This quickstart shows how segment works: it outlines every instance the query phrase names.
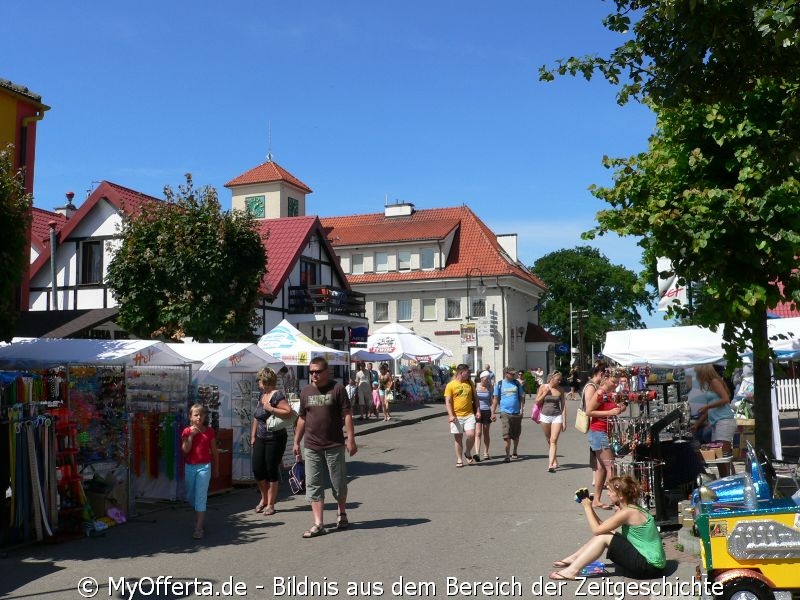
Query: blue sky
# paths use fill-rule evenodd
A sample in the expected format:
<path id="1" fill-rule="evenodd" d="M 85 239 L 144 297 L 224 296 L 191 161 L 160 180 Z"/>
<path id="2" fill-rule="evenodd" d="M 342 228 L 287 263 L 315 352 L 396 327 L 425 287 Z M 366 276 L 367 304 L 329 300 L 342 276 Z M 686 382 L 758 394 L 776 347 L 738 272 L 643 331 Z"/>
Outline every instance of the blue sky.
<path id="1" fill-rule="evenodd" d="M 67 190 L 81 202 L 98 181 L 107 180 L 159 197 L 165 184 L 176 187 L 190 171 L 196 183 L 217 188 L 224 207 L 230 207 L 230 194 L 223 183 L 264 161 L 267 154 L 315 190 L 308 200 L 308 212 L 325 216 L 381 211 L 386 199 L 413 202 L 418 209 L 466 204 L 497 233 L 518 233 L 520 259 L 527 265 L 548 252 L 584 244 L 579 234 L 593 226 L 595 213 L 604 206 L 587 192 L 589 184 L 608 184 L 611 175 L 600 165 L 603 155 L 626 156 L 645 149 L 655 118 L 640 105 L 617 106 L 614 88 L 601 81 L 563 78 L 551 83 L 538 82 L 538 67 L 570 55 L 607 52 L 622 40 L 602 27 L 602 17 L 612 11 L 610 3 L 599 0 L 510 0 L 491 4 L 469 0 L 385 2 L 375 1 L 163 1 L 66 3 L 48 0 L 31 4 L 14 0 L 0 27 L 6 49 L 17 48 L 0 70 L 0 76 L 30 88 L 52 107 L 38 127 L 34 205 L 49 210 L 62 204 Z M 612 262 L 639 271 L 640 251 L 633 240 L 604 237 L 594 243 Z M 658 316 L 646 319 L 650 326 L 664 325 Z"/>

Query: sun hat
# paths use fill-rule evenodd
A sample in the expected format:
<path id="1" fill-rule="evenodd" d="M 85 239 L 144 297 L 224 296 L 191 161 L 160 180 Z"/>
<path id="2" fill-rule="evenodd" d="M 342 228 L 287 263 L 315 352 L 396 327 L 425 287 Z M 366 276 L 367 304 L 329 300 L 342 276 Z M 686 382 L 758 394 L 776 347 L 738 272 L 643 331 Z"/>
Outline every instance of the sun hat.
<path id="1" fill-rule="evenodd" d="M 479 378 L 482 379 L 485 377 L 490 377 L 491 375 L 491 373 L 489 371 L 485 370 L 481 372 Z"/>

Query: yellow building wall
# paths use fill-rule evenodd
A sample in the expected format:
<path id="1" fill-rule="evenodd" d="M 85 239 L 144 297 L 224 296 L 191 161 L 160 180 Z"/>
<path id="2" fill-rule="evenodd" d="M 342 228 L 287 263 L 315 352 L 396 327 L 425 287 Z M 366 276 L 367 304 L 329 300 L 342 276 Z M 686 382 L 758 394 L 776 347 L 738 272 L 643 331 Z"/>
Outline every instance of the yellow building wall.
<path id="1" fill-rule="evenodd" d="M 15 144 L 17 139 L 17 99 L 10 96 L 0 91 L 0 146 L 4 148 L 9 143 Z"/>

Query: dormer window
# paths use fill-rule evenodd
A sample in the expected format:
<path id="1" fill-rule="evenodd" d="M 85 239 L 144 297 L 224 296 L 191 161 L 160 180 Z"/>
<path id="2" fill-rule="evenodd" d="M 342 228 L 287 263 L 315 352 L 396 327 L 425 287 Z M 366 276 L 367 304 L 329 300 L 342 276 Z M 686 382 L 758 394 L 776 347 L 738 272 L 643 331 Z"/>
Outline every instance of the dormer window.
<path id="1" fill-rule="evenodd" d="M 402 250 L 398 252 L 398 271 L 406 271 L 411 270 L 411 251 Z"/>
<path id="2" fill-rule="evenodd" d="M 420 252 L 420 268 L 424 270 L 430 270 L 434 269 L 434 256 L 435 256 L 433 248 L 423 248 Z"/>
<path id="3" fill-rule="evenodd" d="M 364 273 L 364 254 L 353 254 L 351 258 L 351 274 L 356 275 L 360 275 Z"/>

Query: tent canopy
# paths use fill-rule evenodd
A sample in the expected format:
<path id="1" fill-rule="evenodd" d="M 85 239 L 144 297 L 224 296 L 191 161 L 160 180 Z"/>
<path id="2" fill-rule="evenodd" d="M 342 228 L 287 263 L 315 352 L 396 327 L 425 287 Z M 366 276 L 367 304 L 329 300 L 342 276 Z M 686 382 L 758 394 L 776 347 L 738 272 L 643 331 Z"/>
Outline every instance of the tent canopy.
<path id="1" fill-rule="evenodd" d="M 321 357 L 326 359 L 329 365 L 349 365 L 351 361 L 349 352 L 335 350 L 319 344 L 298 330 L 287 320 L 283 320 L 274 328 L 259 339 L 258 346 L 277 360 L 287 365 L 308 365 L 313 358 Z"/>
<path id="2" fill-rule="evenodd" d="M 350 352 L 352 361 L 359 361 L 380 362 L 394 360 L 390 354 L 382 353 L 375 353 L 363 348 L 351 348 Z"/>
<path id="3" fill-rule="evenodd" d="M 440 359 L 444 356 L 452 356 L 452 352 L 420 336 L 403 326 L 395 323 L 387 325 L 375 331 L 367 339 L 367 351 L 371 353 L 388 355 L 393 359 L 406 358 L 422 362 L 429 362 Z"/>
<path id="4" fill-rule="evenodd" d="M 696 326 L 676 327 L 632 330 L 608 332 L 602 351 L 604 355 L 624 366 L 648 364 L 655 367 L 681 367 L 720 362 L 724 360 L 722 326 L 715 332 Z M 783 339 L 770 339 L 770 345 L 780 359 L 786 360 L 800 357 L 800 318 L 770 319 L 767 324 L 768 334 L 770 338 L 780 335 Z"/>
<path id="5" fill-rule="evenodd" d="M 32 338 L 15 338 L 11 344 L 0 348 L 0 365 L 4 368 L 33 368 L 74 364 L 87 365 L 129 365 L 141 367 L 148 366 L 177 366 L 195 362 L 174 352 L 165 343 L 152 340 L 104 340 L 82 339 Z"/>
<path id="6" fill-rule="evenodd" d="M 253 343 L 169 343 L 167 347 L 186 359 L 201 362 L 200 371 L 209 371 L 219 368 L 235 368 L 254 371 L 266 366 L 273 368 L 282 366 L 282 363 Z"/>

